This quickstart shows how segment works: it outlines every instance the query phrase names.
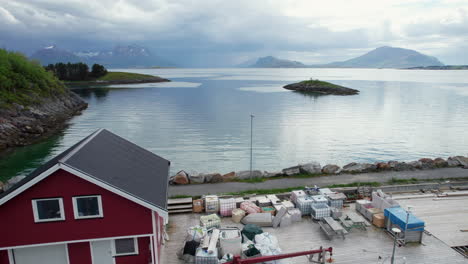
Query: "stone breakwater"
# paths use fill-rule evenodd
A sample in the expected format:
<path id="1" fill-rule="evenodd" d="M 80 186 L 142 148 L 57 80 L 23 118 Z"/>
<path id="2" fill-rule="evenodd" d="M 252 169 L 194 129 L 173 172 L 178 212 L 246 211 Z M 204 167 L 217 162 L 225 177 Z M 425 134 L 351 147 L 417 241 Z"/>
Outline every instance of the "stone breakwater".
<path id="1" fill-rule="evenodd" d="M 26 107 L 15 104 L 10 108 L 6 109 L 0 109 L 0 153 L 17 146 L 25 146 L 37 142 L 42 139 L 49 136 L 62 129 L 66 126 L 66 121 L 73 116 L 81 113 L 81 111 L 87 108 L 87 103 L 82 100 L 79 96 L 72 92 L 67 92 L 48 98 L 41 99 L 41 103 Z"/>
<path id="2" fill-rule="evenodd" d="M 462 167 L 468 170 L 468 157 L 460 156 L 454 156 L 447 159 L 439 158 L 433 159 L 427 158 L 423 158 L 416 161 L 406 162 L 393 161 L 370 163 L 357 163 L 353 162 L 341 167 L 334 164 L 328 164 L 322 167 L 319 162 L 312 162 L 282 169 L 281 171 L 276 171 L 272 172 L 257 170 L 252 171 L 252 178 L 263 178 L 286 177 L 300 174 L 321 175 L 328 175 L 347 174 L 392 171 L 401 171 L 424 170 L 451 167 Z M 214 183 L 227 182 L 239 180 L 245 180 L 250 178 L 250 171 L 229 172 L 225 174 L 217 173 L 207 173 L 187 172 L 183 170 L 170 177 L 169 183 L 174 185 L 189 184 Z"/>

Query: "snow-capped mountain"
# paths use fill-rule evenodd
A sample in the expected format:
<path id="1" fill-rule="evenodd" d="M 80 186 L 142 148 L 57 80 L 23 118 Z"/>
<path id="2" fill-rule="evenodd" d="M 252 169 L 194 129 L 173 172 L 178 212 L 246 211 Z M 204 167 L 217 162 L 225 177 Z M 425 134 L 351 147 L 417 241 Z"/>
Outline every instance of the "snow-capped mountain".
<path id="1" fill-rule="evenodd" d="M 40 61 L 44 65 L 61 62 L 65 63 L 70 62 L 83 62 L 91 65 L 95 63 L 101 64 L 109 68 L 143 67 L 160 66 L 174 66 L 173 64 L 151 53 L 151 52 L 148 48 L 136 45 L 130 45 L 126 46 L 118 45 L 111 50 L 95 51 L 91 50 L 72 52 L 57 48 L 56 46 L 49 46 L 35 52 L 31 57 Z"/>

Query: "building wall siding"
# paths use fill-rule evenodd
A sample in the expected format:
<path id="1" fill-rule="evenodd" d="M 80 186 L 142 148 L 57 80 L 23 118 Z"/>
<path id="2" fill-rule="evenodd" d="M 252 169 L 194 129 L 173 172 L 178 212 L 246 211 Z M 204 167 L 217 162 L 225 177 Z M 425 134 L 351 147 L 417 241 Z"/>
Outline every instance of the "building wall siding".
<path id="1" fill-rule="evenodd" d="M 9 261 L 8 250 L 0 250 L 0 264 L 9 264 Z"/>
<path id="2" fill-rule="evenodd" d="M 150 237 L 141 237 L 139 238 L 138 239 L 138 244 L 139 254 L 137 255 L 125 256 L 121 256 L 115 257 L 116 264 L 147 264 L 151 262 L 150 240 Z"/>
<path id="3" fill-rule="evenodd" d="M 69 264 L 92 264 L 91 251 L 89 242 L 82 242 L 78 243 L 71 243 L 67 245 L 68 247 Z"/>
<path id="4" fill-rule="evenodd" d="M 84 240 L 100 238 L 149 234 L 153 233 L 152 222 L 152 211 L 129 200 L 104 189 L 63 170 L 58 170 L 52 174 L 4 204 L 0 206 L 0 218 L 3 226 L 10 227 L 0 229 L 0 248 L 34 244 L 61 242 L 62 241 Z M 63 197 L 65 216 L 65 221 L 35 223 L 32 208 L 32 199 L 53 197 Z M 104 218 L 74 220 L 72 196 L 89 195 L 96 195 L 101 194 Z"/>

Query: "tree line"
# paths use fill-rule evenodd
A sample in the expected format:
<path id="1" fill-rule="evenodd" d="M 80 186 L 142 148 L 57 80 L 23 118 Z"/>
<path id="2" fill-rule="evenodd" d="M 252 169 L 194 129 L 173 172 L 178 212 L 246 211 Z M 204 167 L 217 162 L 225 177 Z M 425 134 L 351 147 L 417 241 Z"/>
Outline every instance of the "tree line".
<path id="1" fill-rule="evenodd" d="M 54 64 L 50 64 L 44 67 L 48 71 L 53 73 L 59 80 L 68 81 L 84 81 L 92 79 L 96 79 L 103 76 L 107 74 L 107 69 L 103 65 L 95 64 L 92 65 L 91 71 L 89 71 L 88 65 L 84 63 L 58 63 Z"/>

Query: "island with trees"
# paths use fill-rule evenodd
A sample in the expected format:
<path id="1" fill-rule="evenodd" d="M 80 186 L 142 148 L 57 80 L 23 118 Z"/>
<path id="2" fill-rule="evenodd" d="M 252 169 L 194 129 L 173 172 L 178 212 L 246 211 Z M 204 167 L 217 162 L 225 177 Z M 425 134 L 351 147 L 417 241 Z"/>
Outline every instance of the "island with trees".
<path id="1" fill-rule="evenodd" d="M 143 74 L 124 72 L 109 72 L 103 65 L 97 64 L 93 64 L 90 70 L 87 64 L 83 63 L 57 63 L 45 66 L 46 70 L 52 73 L 60 80 L 64 81 L 66 85 L 70 86 L 97 85 L 122 84 L 152 83 L 157 82 L 169 82 L 170 80 L 156 76 Z"/>
<path id="2" fill-rule="evenodd" d="M 354 95 L 360 92 L 357 90 L 345 87 L 328 82 L 317 80 L 310 79 L 312 80 L 308 80 L 296 83 L 286 85 L 282 88 L 308 94 L 323 95 Z"/>

